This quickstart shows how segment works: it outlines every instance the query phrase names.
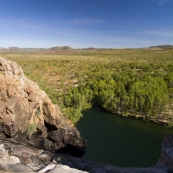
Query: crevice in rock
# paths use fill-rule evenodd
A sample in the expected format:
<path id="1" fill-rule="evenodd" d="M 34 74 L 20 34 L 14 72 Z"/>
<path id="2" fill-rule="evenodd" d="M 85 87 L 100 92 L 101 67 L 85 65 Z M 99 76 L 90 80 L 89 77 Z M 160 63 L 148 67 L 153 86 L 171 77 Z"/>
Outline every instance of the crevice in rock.
<path id="1" fill-rule="evenodd" d="M 67 144 L 66 146 L 59 148 L 61 149 L 56 150 L 56 153 L 63 153 L 71 155 L 76 157 L 80 157 L 86 152 L 86 148 L 84 147 L 72 146 L 74 145 Z"/>
<path id="2" fill-rule="evenodd" d="M 57 130 L 58 128 L 54 125 L 48 122 L 47 123 L 44 119 L 44 124 L 47 129 L 48 132 L 52 130 Z"/>

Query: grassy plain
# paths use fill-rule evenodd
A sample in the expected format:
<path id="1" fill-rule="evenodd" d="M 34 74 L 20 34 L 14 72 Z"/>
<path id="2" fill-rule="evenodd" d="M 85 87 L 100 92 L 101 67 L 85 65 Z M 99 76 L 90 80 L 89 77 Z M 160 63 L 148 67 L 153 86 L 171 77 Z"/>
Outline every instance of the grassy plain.
<path id="1" fill-rule="evenodd" d="M 26 76 L 36 82 L 47 93 L 54 103 L 58 103 L 62 108 L 64 110 L 66 109 L 67 105 L 65 107 L 64 99 L 64 95 L 68 96 L 71 89 L 80 87 L 86 80 L 89 81 L 88 79 L 99 79 L 97 80 L 108 78 L 115 75 L 115 73 L 123 74 L 128 71 L 129 74 L 134 73 L 134 76 L 156 76 L 163 77 L 166 83 L 169 97 L 171 100 L 173 93 L 173 77 L 167 80 L 169 74 L 173 73 L 173 49 L 94 49 L 92 50 L 73 50 L 69 52 L 64 50 L 59 52 L 50 51 L 48 52 L 44 51 L 40 52 L 0 52 L 0 55 L 8 59 L 12 60 L 16 62 L 22 67 L 24 72 Z M 173 124 L 173 118 L 169 114 L 169 122 Z M 171 111 L 171 104 L 169 99 L 169 111 Z M 76 122 L 79 118 L 76 120 L 68 116 L 74 121 L 72 122 Z M 126 84 L 126 88 L 132 84 Z M 80 112 L 85 109 L 80 108 Z M 88 108 L 93 105 L 91 104 Z M 117 80 L 114 78 L 115 82 Z M 86 88 L 88 86 L 85 84 Z M 67 113 L 64 111 L 65 115 Z"/>

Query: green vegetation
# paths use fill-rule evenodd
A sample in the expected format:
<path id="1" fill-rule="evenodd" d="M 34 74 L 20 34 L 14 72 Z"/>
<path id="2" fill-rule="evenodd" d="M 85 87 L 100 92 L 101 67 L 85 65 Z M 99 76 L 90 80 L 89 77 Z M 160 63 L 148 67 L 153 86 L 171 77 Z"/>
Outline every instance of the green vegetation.
<path id="1" fill-rule="evenodd" d="M 36 110 L 35 114 L 38 118 L 41 114 L 41 110 L 40 107 Z"/>
<path id="2" fill-rule="evenodd" d="M 164 125 L 173 126 L 173 55 L 173 49 L 169 48 L 170 49 L 119 49 L 99 50 L 95 49 L 89 50 L 75 50 L 71 52 L 60 53 L 30 52 L 1 53 L 2 56 L 15 61 L 22 66 L 26 76 L 36 82 L 49 96 L 53 102 L 59 104 L 63 113 L 75 123 L 83 116 L 81 112 L 95 105 L 101 106 L 105 110 L 113 113 L 117 113 L 126 116 L 131 116 L 140 117 L 144 119 L 165 123 Z"/>
<path id="3" fill-rule="evenodd" d="M 37 124 L 31 124 L 27 129 L 27 134 L 29 134 L 33 132 L 37 129 Z"/>

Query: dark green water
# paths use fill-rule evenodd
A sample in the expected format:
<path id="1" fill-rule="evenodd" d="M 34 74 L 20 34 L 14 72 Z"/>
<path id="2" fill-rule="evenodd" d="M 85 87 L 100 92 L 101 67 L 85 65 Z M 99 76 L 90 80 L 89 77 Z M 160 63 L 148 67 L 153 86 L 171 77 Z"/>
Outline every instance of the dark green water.
<path id="1" fill-rule="evenodd" d="M 83 157 L 83 159 L 90 160 L 115 165 L 121 167 L 148 167 L 152 166 L 156 164 L 160 155 L 162 141 L 165 136 L 173 134 L 173 129 L 168 129 L 161 125 L 155 123 L 144 121 L 137 119 L 128 117 L 124 117 L 104 112 L 101 108 L 96 107 L 86 111 L 83 118 L 81 118 L 77 125 L 78 130 L 79 130 L 84 138 L 88 141 L 86 154 Z"/>

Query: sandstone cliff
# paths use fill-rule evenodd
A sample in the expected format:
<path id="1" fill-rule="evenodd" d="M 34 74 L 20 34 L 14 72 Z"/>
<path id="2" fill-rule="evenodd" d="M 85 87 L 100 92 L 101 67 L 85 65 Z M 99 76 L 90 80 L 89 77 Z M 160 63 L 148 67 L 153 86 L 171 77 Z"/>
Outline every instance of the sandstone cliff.
<path id="1" fill-rule="evenodd" d="M 53 105 L 51 101 L 48 97 L 44 91 L 40 90 L 38 86 L 33 82 L 25 77 L 22 68 L 16 63 L 0 57 L 0 133 L 5 137 L 18 142 L 25 144 L 29 144 L 35 147 L 40 148 L 51 151 L 60 152 L 64 152 L 69 153 L 76 156 L 81 156 L 85 153 L 86 141 L 82 138 L 80 134 L 73 125 L 68 119 L 64 117 L 59 109 L 58 105 Z"/>

